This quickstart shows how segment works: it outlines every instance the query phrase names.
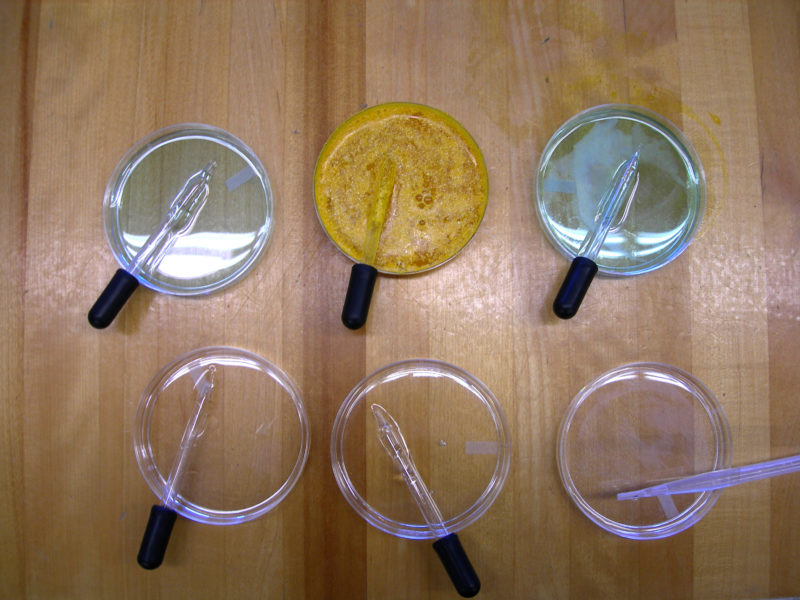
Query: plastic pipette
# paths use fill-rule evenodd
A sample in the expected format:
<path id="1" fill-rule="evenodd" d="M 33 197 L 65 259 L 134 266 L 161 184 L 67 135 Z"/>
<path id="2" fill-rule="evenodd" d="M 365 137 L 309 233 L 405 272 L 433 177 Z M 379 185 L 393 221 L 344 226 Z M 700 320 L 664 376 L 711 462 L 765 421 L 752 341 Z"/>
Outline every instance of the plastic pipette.
<path id="1" fill-rule="evenodd" d="M 178 450 L 166 481 L 162 499 L 164 506 L 169 507 L 172 503 L 184 472 L 189 452 L 194 446 L 197 440 L 204 432 L 208 412 L 204 408 L 214 388 L 214 379 L 216 368 L 212 364 L 202 375 L 196 385 L 198 395 L 193 412 L 186 424 Z"/>
<path id="2" fill-rule="evenodd" d="M 800 455 L 783 458 L 737 467 L 711 471 L 628 492 L 622 492 L 617 495 L 617 500 L 633 500 L 641 498 L 676 494 L 697 493 L 730 487 L 744 483 L 800 471 Z"/>
<path id="3" fill-rule="evenodd" d="M 393 417 L 380 405 L 372 404 L 371 409 L 376 421 L 378 430 L 378 439 L 395 465 L 400 471 L 407 486 L 429 528 L 438 538 L 433 546 L 459 594 L 463 597 L 474 597 L 480 589 L 480 582 L 456 534 L 448 532 L 441 513 L 412 459 L 403 434 Z"/>
<path id="4" fill-rule="evenodd" d="M 618 167 L 599 203 L 597 212 L 588 230 L 553 303 L 553 311 L 559 318 L 568 319 L 575 315 L 598 269 L 595 260 L 609 232 L 624 220 L 638 185 L 639 150 L 637 149 L 632 156 Z M 625 210 L 618 216 L 623 206 Z"/>
<path id="5" fill-rule="evenodd" d="M 429 528 L 441 538 L 448 534 L 442 515 L 411 457 L 405 440 L 395 420 L 383 407 L 377 404 L 372 404 L 371 408 L 378 426 L 378 438 L 386 451 L 400 471 L 408 488 Z"/>
<path id="6" fill-rule="evenodd" d="M 189 232 L 196 221 L 208 197 L 210 181 L 217 164 L 213 161 L 190 177 L 175 197 L 170 205 L 166 216 L 158 230 L 151 234 L 135 256 L 128 273 L 133 275 L 154 269 L 161 261 L 178 237 Z"/>
<path id="7" fill-rule="evenodd" d="M 150 235 L 134 257 L 128 270 L 119 268 L 89 312 L 88 318 L 91 325 L 96 328 L 105 328 L 110 324 L 139 284 L 137 275 L 155 269 L 178 238 L 190 232 L 209 196 L 209 184 L 217 163 L 211 160 L 204 168 L 190 176 L 170 203 L 165 217 L 156 231 Z"/>
<path id="8" fill-rule="evenodd" d="M 192 413 L 186 423 L 178 449 L 166 480 L 161 498 L 162 505 L 153 505 L 137 558 L 138 563 L 145 569 L 155 569 L 162 563 L 166 549 L 177 514 L 171 507 L 174 503 L 192 449 L 204 431 L 208 413 L 206 406 L 214 388 L 215 366 L 211 365 L 202 374 L 196 383 L 197 398 Z"/>
<path id="9" fill-rule="evenodd" d="M 349 329 L 358 329 L 366 323 L 372 295 L 378 272 L 374 265 L 379 243 L 387 218 L 395 186 L 397 169 L 394 161 L 388 156 L 384 156 L 380 162 L 377 172 L 374 188 L 371 192 L 373 196 L 368 210 L 362 261 L 352 266 L 342 313 L 342 321 Z"/>

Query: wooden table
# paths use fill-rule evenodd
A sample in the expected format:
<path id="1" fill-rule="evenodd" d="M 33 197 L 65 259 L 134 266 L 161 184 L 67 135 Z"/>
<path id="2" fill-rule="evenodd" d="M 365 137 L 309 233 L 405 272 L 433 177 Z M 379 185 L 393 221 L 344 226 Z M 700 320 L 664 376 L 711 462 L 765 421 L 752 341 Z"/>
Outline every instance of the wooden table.
<path id="1" fill-rule="evenodd" d="M 481 598 L 774 598 L 800 594 L 800 477 L 790 476 L 727 490 L 703 521 L 673 538 L 639 543 L 607 534 L 579 513 L 562 488 L 555 465 L 556 435 L 564 410 L 582 385 L 607 369 L 637 360 L 663 361 L 691 372 L 715 392 L 731 423 L 734 465 L 800 452 L 797 412 L 800 383 L 800 177 L 800 4 L 790 1 L 503 2 L 105 1 L 82 3 L 43 0 L 0 4 L 2 131 L 2 324 L 2 402 L 0 406 L 0 596 L 7 598 L 453 598 L 455 594 L 428 543 L 400 540 L 369 527 L 344 501 L 331 472 L 328 444 L 333 419 L 347 392 L 367 373 L 394 360 L 425 356 L 452 362 L 479 377 L 496 395 L 508 416 L 514 445 L 511 473 L 501 496 L 481 520 L 460 532 L 483 582 Z M 278 508 L 258 520 L 231 528 L 178 522 L 164 566 L 147 573 L 134 560 L 153 496 L 139 475 L 130 440 L 139 395 L 160 366 L 188 350 L 217 343 L 248 349 L 280 365 L 301 388 L 311 421 L 311 455 L 298 485 Z M 458 118 L 483 149 L 490 175 L 490 206 L 476 238 L 453 262 L 422 276 L 380 279 L 367 328 L 352 333 L 338 320 L 350 263 L 328 240 L 314 215 L 312 173 L 322 143 L 340 122 L 366 105 L 407 99 L 435 106 Z M 254 272 L 227 291 L 194 300 L 139 290 L 112 327 L 98 332 L 87 325 L 86 312 L 116 266 L 104 238 L 100 209 L 105 185 L 116 162 L 135 141 L 163 126 L 184 122 L 212 123 L 241 137 L 264 162 L 275 192 L 275 230 L 268 251 Z M 542 148 L 559 124 L 582 109 L 610 101 L 646 106 L 676 123 L 695 144 L 707 173 L 709 198 L 702 230 L 684 255 L 660 270 L 637 278 L 596 280 L 577 318 L 567 322 L 556 320 L 549 307 L 568 262 L 545 240 L 535 215 L 531 186 Z"/>

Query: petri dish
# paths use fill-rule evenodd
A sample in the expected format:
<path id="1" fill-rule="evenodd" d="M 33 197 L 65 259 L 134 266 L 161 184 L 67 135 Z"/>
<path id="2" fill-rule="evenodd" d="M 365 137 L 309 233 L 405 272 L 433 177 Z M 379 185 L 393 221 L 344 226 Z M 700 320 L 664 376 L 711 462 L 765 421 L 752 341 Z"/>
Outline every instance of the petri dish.
<path id="1" fill-rule="evenodd" d="M 426 524 L 404 480 L 379 440 L 377 424 L 370 409 L 373 404 L 381 406 L 393 417 L 403 434 L 411 456 L 441 513 L 447 531 L 456 532 L 473 523 L 486 512 L 501 492 L 509 472 L 511 445 L 507 422 L 502 408 L 490 390 L 474 376 L 455 366 L 437 360 L 413 359 L 390 364 L 372 373 L 353 388 L 344 401 L 335 418 L 330 447 L 333 472 L 338 485 L 347 502 L 371 525 L 389 534 L 409 539 L 433 539 L 437 536 Z"/>
<path id="2" fill-rule="evenodd" d="M 357 262 L 362 260 L 370 208 L 374 200 L 379 163 L 387 155 L 396 163 L 396 173 L 392 196 L 373 266 L 381 273 L 402 274 L 425 272 L 450 260 L 472 239 L 482 221 L 488 200 L 488 176 L 481 151 L 466 129 L 449 115 L 435 108 L 413 103 L 393 102 L 370 107 L 352 116 L 337 128 L 323 146 L 315 168 L 314 191 L 316 211 L 321 224 L 331 241 L 350 259 Z"/>
<path id="3" fill-rule="evenodd" d="M 214 525 L 230 525 L 255 519 L 276 507 L 291 491 L 303 471 L 309 453 L 309 423 L 300 392 L 290 378 L 274 364 L 259 356 L 241 349 L 226 347 L 208 347 L 192 351 L 167 364 L 149 383 L 139 402 L 133 434 L 134 452 L 143 478 L 162 504 L 188 519 Z M 212 377 L 212 390 L 200 407 L 198 389 Z"/>
<path id="4" fill-rule="evenodd" d="M 251 271 L 267 247 L 273 227 L 273 196 L 267 172 L 254 153 L 240 140 L 224 130 L 204 124 L 178 124 L 155 132 L 136 143 L 121 159 L 111 174 L 103 199 L 103 220 L 106 239 L 116 260 L 123 269 L 130 271 L 136 256 L 151 236 L 163 226 L 172 202 L 192 176 L 209 164 L 215 165 L 209 184 L 208 196 L 192 227 L 162 249 L 162 255 L 145 268 L 132 270 L 139 282 L 159 292 L 187 296 L 214 292 L 234 283 Z"/>
<path id="5" fill-rule="evenodd" d="M 599 202 L 617 168 L 639 150 L 639 183 L 623 219 L 618 219 L 606 238 L 595 262 L 600 273 L 615 276 L 637 275 L 660 268 L 680 255 L 692 241 L 703 218 L 706 200 L 705 174 L 696 151 L 679 129 L 660 115 L 641 107 L 612 104 L 594 107 L 572 117 L 556 131 L 544 149 L 539 164 L 535 184 L 535 203 L 540 224 L 548 240 L 569 260 L 575 257 L 596 215 Z"/>
<path id="6" fill-rule="evenodd" d="M 562 483 L 574 503 L 589 519 L 608 532 L 630 539 L 659 539 L 679 533 L 699 521 L 713 506 L 720 494 L 720 490 L 707 492 L 618 501 L 617 493 L 641 488 L 668 480 L 731 466 L 731 446 L 729 424 L 722 408 L 711 392 L 693 376 L 675 367 L 657 363 L 634 363 L 613 369 L 591 381 L 573 399 L 563 419 L 558 437 L 557 462 Z"/>

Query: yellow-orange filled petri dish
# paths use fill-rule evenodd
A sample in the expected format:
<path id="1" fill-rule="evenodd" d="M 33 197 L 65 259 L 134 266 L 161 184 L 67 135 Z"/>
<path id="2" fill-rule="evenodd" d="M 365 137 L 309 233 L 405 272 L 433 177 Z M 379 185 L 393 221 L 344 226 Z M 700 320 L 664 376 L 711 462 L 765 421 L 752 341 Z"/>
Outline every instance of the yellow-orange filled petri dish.
<path id="1" fill-rule="evenodd" d="M 322 225 L 333 242 L 351 259 L 362 262 L 368 216 L 375 192 L 378 166 L 386 155 L 397 165 L 391 201 L 373 265 L 377 270 L 385 273 L 404 274 L 419 272 L 436 267 L 454 256 L 474 235 L 482 220 L 488 200 L 488 177 L 481 152 L 467 131 L 449 115 L 431 107 L 410 103 L 386 103 L 365 109 L 344 122 L 331 136 L 323 147 L 315 169 L 314 188 L 316 208 Z"/>

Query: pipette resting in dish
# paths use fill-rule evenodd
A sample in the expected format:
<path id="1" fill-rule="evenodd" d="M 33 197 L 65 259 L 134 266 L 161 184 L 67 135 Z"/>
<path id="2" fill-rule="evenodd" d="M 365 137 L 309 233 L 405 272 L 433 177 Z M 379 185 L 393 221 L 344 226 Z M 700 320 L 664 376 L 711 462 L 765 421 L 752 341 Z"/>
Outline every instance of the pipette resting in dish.
<path id="1" fill-rule="evenodd" d="M 553 304 L 554 313 L 560 318 L 569 319 L 575 315 L 598 269 L 595 262 L 608 234 L 620 226 L 627 216 L 638 186 L 640 150 L 637 149 L 630 158 L 618 166 L 598 205 L 598 209 L 592 222 L 589 226 L 583 241 L 557 294 Z"/>
<path id="2" fill-rule="evenodd" d="M 198 378 L 195 387 L 197 394 L 193 409 L 185 427 L 161 496 L 162 505 L 153 505 L 137 558 L 138 563 L 145 569 L 155 569 L 162 563 L 177 514 L 171 507 L 176 501 L 192 450 L 204 432 L 209 410 L 208 406 L 214 387 L 215 365 L 209 365 Z"/>
<path id="3" fill-rule="evenodd" d="M 371 409 L 378 426 L 378 438 L 384 448 L 402 474 L 405 482 L 420 511 L 428 526 L 437 536 L 442 537 L 448 534 L 441 512 L 428 489 L 412 459 L 405 440 L 395 420 L 383 407 L 377 404 L 372 404 Z"/>
<path id="4" fill-rule="evenodd" d="M 379 164 L 368 212 L 362 261 L 352 266 L 342 314 L 342 321 L 349 329 L 357 329 L 365 324 L 378 272 L 374 265 L 380 240 L 388 215 L 396 184 L 397 166 L 391 156 L 383 156 Z"/>
<path id="5" fill-rule="evenodd" d="M 171 202 L 164 218 L 156 231 L 151 234 L 133 258 L 128 270 L 119 268 L 113 277 L 90 310 L 88 317 L 90 324 L 96 328 L 105 328 L 111 323 L 139 284 L 138 277 L 141 273 L 152 272 L 159 264 L 178 239 L 191 231 L 209 196 L 209 184 L 217 165 L 215 161 L 210 161 L 205 167 L 190 176 Z"/>
<path id="6" fill-rule="evenodd" d="M 622 492 L 617 495 L 617 500 L 634 500 L 643 498 L 677 494 L 700 493 L 800 471 L 800 455 L 783 458 L 737 467 L 715 470 L 679 479 L 633 491 Z"/>
<path id="7" fill-rule="evenodd" d="M 214 365 L 210 365 L 199 378 L 195 387 L 197 394 L 194 410 L 187 423 L 182 436 L 177 453 L 174 459 L 164 487 L 162 498 L 163 505 L 168 508 L 173 502 L 183 476 L 190 451 L 204 432 L 208 414 L 206 405 L 209 401 L 214 387 L 214 380 L 216 369 Z"/>
<path id="8" fill-rule="evenodd" d="M 178 238 L 190 232 L 207 200 L 209 193 L 209 184 L 216 167 L 216 161 L 211 161 L 204 168 L 190 176 L 170 204 L 166 216 L 156 231 L 150 235 L 133 259 L 128 272 L 132 275 L 155 269 Z"/>
<path id="9" fill-rule="evenodd" d="M 467 556 L 456 533 L 449 532 L 446 526 L 441 512 L 412 459 L 407 443 L 398 424 L 387 410 L 374 402 L 370 407 L 376 421 L 378 439 L 400 472 L 428 527 L 438 539 L 433 546 L 459 594 L 464 597 L 471 597 L 477 594 L 480 589 L 480 581 Z"/>

